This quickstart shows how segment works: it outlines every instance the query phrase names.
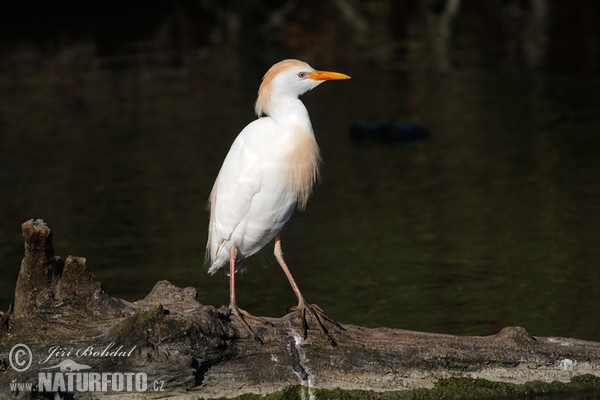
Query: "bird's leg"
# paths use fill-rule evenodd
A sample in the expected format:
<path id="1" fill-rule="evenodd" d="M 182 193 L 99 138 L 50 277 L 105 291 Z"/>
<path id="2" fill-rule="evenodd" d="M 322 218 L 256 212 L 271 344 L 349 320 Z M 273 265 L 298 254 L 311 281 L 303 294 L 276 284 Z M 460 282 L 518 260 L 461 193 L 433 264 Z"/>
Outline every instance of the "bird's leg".
<path id="1" fill-rule="evenodd" d="M 334 347 L 337 344 L 323 324 L 322 319 L 327 321 L 333 324 L 343 331 L 344 329 L 338 322 L 327 316 L 321 308 L 314 304 L 307 304 L 283 257 L 280 235 L 278 234 L 275 239 L 274 252 L 276 259 L 283 270 L 298 300 L 298 305 L 290 308 L 293 311 L 297 311 L 299 312 L 303 327 L 303 338 L 307 339 L 308 324 L 306 318 L 306 314 L 307 312 L 312 315 L 320 329 Z"/>
<path id="2" fill-rule="evenodd" d="M 230 253 L 230 301 L 229 308 L 232 314 L 236 316 L 244 328 L 254 339 L 262 344 L 263 342 L 261 338 L 254 332 L 244 318 L 254 319 L 268 325 L 273 325 L 262 318 L 254 316 L 237 306 L 235 290 L 235 273 L 237 257 L 237 247 L 235 244 L 231 246 Z"/>

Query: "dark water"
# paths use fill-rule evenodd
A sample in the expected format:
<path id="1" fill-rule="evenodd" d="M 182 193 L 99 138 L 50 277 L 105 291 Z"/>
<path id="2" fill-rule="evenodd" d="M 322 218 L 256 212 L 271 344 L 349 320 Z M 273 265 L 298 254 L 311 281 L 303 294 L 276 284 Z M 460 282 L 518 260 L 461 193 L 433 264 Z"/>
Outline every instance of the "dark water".
<path id="1" fill-rule="evenodd" d="M 253 104 L 261 76 L 272 63 L 288 57 L 302 58 L 316 67 L 348 73 L 354 80 L 328 83 L 304 96 L 324 158 L 321 180 L 305 212 L 296 214 L 283 232 L 284 252 L 306 297 L 342 322 L 458 334 L 488 335 L 508 325 L 524 325 L 531 334 L 600 340 L 600 241 L 600 77 L 599 3 L 591 1 L 537 1 L 511 2 L 367 2 L 358 9 L 344 9 L 341 2 L 268 3 L 278 12 L 267 14 L 266 3 L 249 1 L 226 7 L 218 2 L 163 2 L 150 8 L 136 2 L 117 10 L 98 4 L 91 9 L 25 9 L 15 5 L 1 16 L 0 99 L 0 306 L 5 310 L 10 302 L 22 254 L 21 223 L 30 218 L 43 218 L 53 228 L 57 255 L 82 255 L 109 294 L 133 300 L 143 297 L 158 279 L 198 288 L 200 302 L 219 305 L 229 301 L 226 277 L 207 275 L 203 262 L 208 218 L 206 200 L 221 163 L 236 134 L 253 118 Z M 258 315 L 281 316 L 296 299 L 268 251 L 239 278 L 239 305 Z M 429 140 L 393 144 L 383 141 L 353 142 L 348 133 L 356 122 L 411 122 L 430 131 Z"/>

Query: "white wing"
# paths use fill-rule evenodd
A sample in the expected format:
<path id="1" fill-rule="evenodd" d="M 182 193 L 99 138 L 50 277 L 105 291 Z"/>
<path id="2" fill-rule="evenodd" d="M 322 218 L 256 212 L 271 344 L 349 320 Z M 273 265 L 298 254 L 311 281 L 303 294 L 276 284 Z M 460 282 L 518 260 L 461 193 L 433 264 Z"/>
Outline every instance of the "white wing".
<path id="1" fill-rule="evenodd" d="M 211 194 L 211 218 L 209 226 L 209 237 L 207 248 L 211 261 L 210 273 L 214 273 L 228 262 L 231 245 L 235 244 L 238 248 L 240 257 L 248 257 L 261 249 L 281 230 L 291 215 L 296 203 L 296 197 L 288 188 L 285 180 L 286 160 L 280 156 L 285 145 L 286 135 L 278 131 L 277 126 L 270 118 L 264 117 L 250 123 L 238 136 L 232 145 L 224 161 Z"/>

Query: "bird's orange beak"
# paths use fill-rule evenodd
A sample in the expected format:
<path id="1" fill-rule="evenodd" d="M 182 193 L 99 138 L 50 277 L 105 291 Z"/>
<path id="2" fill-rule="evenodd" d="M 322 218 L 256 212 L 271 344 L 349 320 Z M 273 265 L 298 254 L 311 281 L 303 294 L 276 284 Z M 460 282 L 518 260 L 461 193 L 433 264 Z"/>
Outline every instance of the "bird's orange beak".
<path id="1" fill-rule="evenodd" d="M 336 72 L 324 71 L 315 70 L 310 73 L 309 78 L 313 80 L 321 81 L 328 80 L 336 80 L 351 79 L 351 77 L 345 74 Z"/>

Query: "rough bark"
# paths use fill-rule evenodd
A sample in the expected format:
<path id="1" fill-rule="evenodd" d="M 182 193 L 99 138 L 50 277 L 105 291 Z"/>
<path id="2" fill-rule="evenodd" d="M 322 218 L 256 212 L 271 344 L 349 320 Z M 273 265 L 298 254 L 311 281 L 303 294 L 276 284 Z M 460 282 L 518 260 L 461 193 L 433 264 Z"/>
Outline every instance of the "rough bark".
<path id="1" fill-rule="evenodd" d="M 581 375 L 600 376 L 600 343 L 565 338 L 533 337 L 520 327 L 509 327 L 494 335 L 484 337 L 443 335 L 384 328 L 373 329 L 343 324 L 344 331 L 327 324 L 338 345 L 334 348 L 312 322 L 307 339 L 302 339 L 297 312 L 278 318 L 266 318 L 272 325 L 252 324 L 265 343 L 257 343 L 225 309 L 198 303 L 194 288 L 179 288 L 166 281 L 159 281 L 147 297 L 134 303 L 110 297 L 87 268 L 85 258 L 69 256 L 64 262 L 54 255 L 51 231 L 42 220 L 29 220 L 22 225 L 25 242 L 25 254 L 16 286 L 13 309 L 2 315 L 4 329 L 0 334 L 0 393 L 4 395 L 10 382 L 31 382 L 37 385 L 39 371 L 68 359 L 90 367 L 89 371 L 145 372 L 148 377 L 148 389 L 141 396 L 193 396 L 202 398 L 231 397 L 247 393 L 268 394 L 298 385 L 308 390 L 341 388 L 351 390 L 394 391 L 432 387 L 441 380 L 452 377 L 482 378 L 486 380 L 520 385 L 532 381 L 555 381 L 568 382 Z M 9 351 L 17 344 L 27 344 L 32 351 L 32 366 L 19 373 L 11 367 Z M 97 351 L 108 349 L 105 354 L 87 355 L 81 352 L 91 346 Z M 76 398 L 97 397 L 99 393 L 76 392 Z M 43 393 L 22 394 L 35 397 Z M 54 356 L 46 360 L 56 346 Z M 114 393 L 121 399 L 124 393 Z"/>

